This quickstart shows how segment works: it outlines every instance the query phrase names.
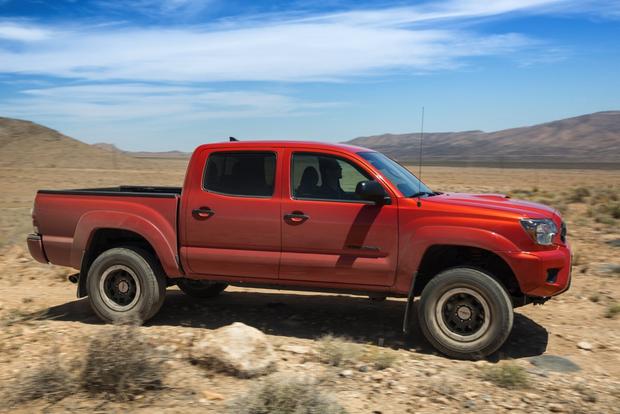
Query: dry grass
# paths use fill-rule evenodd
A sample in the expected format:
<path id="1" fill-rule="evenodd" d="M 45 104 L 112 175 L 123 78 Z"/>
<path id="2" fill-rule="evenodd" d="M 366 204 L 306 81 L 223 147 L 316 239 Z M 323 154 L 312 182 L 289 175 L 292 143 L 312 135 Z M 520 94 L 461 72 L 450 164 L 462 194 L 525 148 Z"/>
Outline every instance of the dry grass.
<path id="1" fill-rule="evenodd" d="M 615 303 L 608 305 L 608 306 L 605 313 L 605 317 L 608 318 L 612 319 L 619 315 L 620 315 L 620 303 Z"/>
<path id="2" fill-rule="evenodd" d="M 51 403 L 59 401 L 72 394 L 76 387 L 76 380 L 68 371 L 61 367 L 57 358 L 51 357 L 33 368 L 24 370 L 10 383 L 6 385 L 2 397 L 3 404 L 10 407 L 36 400 L 43 399 Z M 55 351 L 52 355 L 58 355 Z"/>
<path id="3" fill-rule="evenodd" d="M 524 368 L 513 363 L 504 363 L 483 369 L 482 375 L 485 380 L 489 381 L 502 388 L 517 389 L 526 388 L 528 385 L 528 375 Z"/>
<path id="4" fill-rule="evenodd" d="M 577 187 L 572 190 L 570 194 L 567 198 L 567 201 L 573 203 L 580 203 L 584 202 L 586 198 L 590 196 L 591 194 L 589 189 L 585 187 Z"/>
<path id="5" fill-rule="evenodd" d="M 363 350 L 361 345 L 350 342 L 347 338 L 337 337 L 330 335 L 326 335 L 319 339 L 318 344 L 319 357 L 322 362 L 335 366 L 340 366 L 357 361 L 362 354 Z"/>
<path id="6" fill-rule="evenodd" d="M 86 350 L 84 366 L 81 377 L 81 387 L 88 393 L 92 395 L 102 395 L 107 398 L 121 401 L 130 400 L 147 391 L 161 389 L 163 376 L 162 361 L 153 350 L 138 334 L 134 327 L 128 326 L 119 326 L 112 330 L 108 330 L 93 339 Z"/>
<path id="7" fill-rule="evenodd" d="M 322 393 L 313 382 L 288 376 L 276 375 L 266 379 L 266 381 L 251 388 L 247 393 L 233 401 L 229 408 L 231 413 L 240 414 L 342 414 L 347 413 L 335 399 Z"/>
<path id="8" fill-rule="evenodd" d="M 597 223 L 609 226 L 616 226 L 620 217 L 620 192 L 618 188 L 609 186 L 610 187 L 597 189 L 592 195 L 589 200 L 590 205 L 588 209 L 588 215 Z"/>
<path id="9" fill-rule="evenodd" d="M 366 352 L 363 357 L 364 361 L 372 365 L 376 370 L 382 370 L 391 367 L 398 359 L 398 354 L 392 350 L 388 348 L 382 348 L 374 346 L 367 347 Z"/>
<path id="10" fill-rule="evenodd" d="M 69 361 L 72 369 L 62 367 L 58 358 L 59 350 L 54 350 L 49 354 L 54 356 L 44 360 L 33 368 L 25 370 L 6 386 L 1 399 L 10 406 L 41 399 L 51 402 L 56 402 L 76 392 L 84 392 L 92 396 L 101 396 L 108 400 L 127 401 L 149 390 L 157 390 L 162 388 L 163 371 L 161 361 L 150 348 L 139 336 L 133 327 L 123 326 L 107 329 L 93 338 L 83 355 L 76 353 L 73 360 Z"/>

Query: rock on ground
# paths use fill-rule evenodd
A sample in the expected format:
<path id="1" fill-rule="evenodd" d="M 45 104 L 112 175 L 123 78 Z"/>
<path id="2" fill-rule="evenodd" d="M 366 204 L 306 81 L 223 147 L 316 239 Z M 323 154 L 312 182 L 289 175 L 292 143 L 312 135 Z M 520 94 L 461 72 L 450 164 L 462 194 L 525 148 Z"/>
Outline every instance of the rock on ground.
<path id="1" fill-rule="evenodd" d="M 257 329 L 238 322 L 232 324 L 216 330 L 205 339 L 195 344 L 192 350 L 192 357 L 201 364 L 216 370 L 230 373 L 241 378 L 249 378 L 267 374 L 276 370 L 276 355 L 265 334 Z"/>

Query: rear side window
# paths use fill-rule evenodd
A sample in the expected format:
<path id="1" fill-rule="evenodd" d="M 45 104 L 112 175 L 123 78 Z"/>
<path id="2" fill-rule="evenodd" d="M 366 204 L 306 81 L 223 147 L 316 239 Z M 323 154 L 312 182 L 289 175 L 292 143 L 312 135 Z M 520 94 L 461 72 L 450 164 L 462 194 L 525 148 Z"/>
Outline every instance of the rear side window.
<path id="1" fill-rule="evenodd" d="M 205 170 L 203 184 L 204 189 L 213 192 L 230 195 L 241 196 L 268 197 L 273 196 L 275 176 L 276 155 L 271 152 L 219 152 L 213 153 L 209 156 Z"/>

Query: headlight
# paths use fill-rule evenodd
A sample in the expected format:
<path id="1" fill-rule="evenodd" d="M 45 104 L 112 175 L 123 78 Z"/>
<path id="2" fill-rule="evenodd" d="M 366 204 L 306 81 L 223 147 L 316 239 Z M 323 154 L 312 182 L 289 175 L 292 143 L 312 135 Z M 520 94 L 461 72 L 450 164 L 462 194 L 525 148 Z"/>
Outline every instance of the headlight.
<path id="1" fill-rule="evenodd" d="M 551 245 L 553 238 L 558 232 L 557 227 L 553 221 L 549 219 L 521 219 L 521 224 L 525 230 L 536 243 L 542 245 Z"/>

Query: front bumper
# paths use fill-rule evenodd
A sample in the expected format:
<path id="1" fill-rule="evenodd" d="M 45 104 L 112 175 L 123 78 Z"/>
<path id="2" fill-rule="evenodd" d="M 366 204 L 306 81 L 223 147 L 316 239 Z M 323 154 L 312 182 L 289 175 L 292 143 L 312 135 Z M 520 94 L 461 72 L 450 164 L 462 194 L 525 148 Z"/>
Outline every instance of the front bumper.
<path id="1" fill-rule="evenodd" d="M 29 234 L 27 237 L 27 243 L 29 251 L 32 257 L 39 262 L 47 264 L 48 260 L 43 247 L 42 236 L 38 234 Z"/>
<path id="2" fill-rule="evenodd" d="M 569 245 L 562 245 L 552 250 L 532 252 L 525 252 L 507 253 L 506 259 L 508 263 L 513 270 L 518 281 L 522 292 L 527 296 L 546 297 L 554 296 L 562 293 L 570 287 L 571 279 L 571 251 Z"/>

